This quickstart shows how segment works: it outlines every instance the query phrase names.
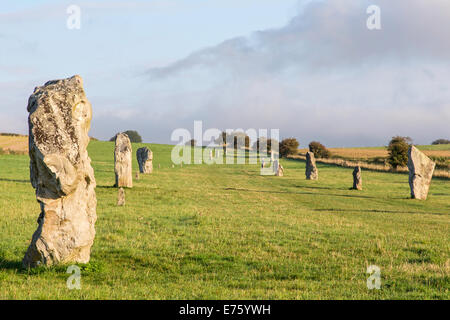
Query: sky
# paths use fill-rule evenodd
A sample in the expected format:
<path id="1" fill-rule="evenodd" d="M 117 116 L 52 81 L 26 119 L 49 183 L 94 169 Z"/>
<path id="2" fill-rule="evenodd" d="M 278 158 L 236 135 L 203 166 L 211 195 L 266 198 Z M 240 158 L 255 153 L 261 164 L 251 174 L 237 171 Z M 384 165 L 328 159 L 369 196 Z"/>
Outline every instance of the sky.
<path id="1" fill-rule="evenodd" d="M 203 121 L 203 128 L 234 129 L 279 129 L 281 138 L 296 137 L 304 148 L 313 139 L 332 147 L 369 146 L 386 145 L 393 135 L 411 136 L 416 144 L 427 144 L 436 139 L 450 137 L 450 1 L 446 0 L 196 0 L 99 1 L 2 0 L 0 7 L 0 132 L 27 133 L 27 101 L 34 88 L 49 80 L 66 78 L 78 73 L 83 77 L 86 94 L 93 107 L 93 118 L 90 135 L 105 140 L 127 129 L 138 130 L 145 142 L 170 143 L 171 133 L 178 128 L 185 128 L 192 132 L 195 120 Z M 67 8 L 74 3 L 81 9 L 81 29 L 67 29 Z M 380 8 L 381 30 L 368 30 L 366 22 L 370 15 L 366 10 L 373 3 Z"/>

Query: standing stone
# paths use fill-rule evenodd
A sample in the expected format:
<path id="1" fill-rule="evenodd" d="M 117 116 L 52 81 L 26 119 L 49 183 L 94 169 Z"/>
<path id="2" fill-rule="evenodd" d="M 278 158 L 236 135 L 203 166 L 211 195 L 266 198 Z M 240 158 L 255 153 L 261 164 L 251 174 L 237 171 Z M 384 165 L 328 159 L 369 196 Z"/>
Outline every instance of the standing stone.
<path id="1" fill-rule="evenodd" d="M 317 180 L 318 178 L 318 171 L 316 165 L 315 156 L 314 158 L 314 153 L 310 152 L 307 152 L 306 155 L 306 170 L 305 175 L 306 173 L 306 179 L 311 180 Z"/>
<path id="2" fill-rule="evenodd" d="M 117 205 L 120 206 L 124 206 L 125 204 L 125 192 L 123 188 L 121 186 L 118 191 L 118 196 Z"/>
<path id="3" fill-rule="evenodd" d="M 115 187 L 125 187 L 132 188 L 132 148 L 130 140 L 127 134 L 123 133 L 116 134 L 115 143 L 115 151 L 114 155 L 115 163 Z"/>
<path id="4" fill-rule="evenodd" d="M 88 133 L 92 116 L 92 109 L 83 89 L 83 80 L 79 75 L 67 79 L 50 81 L 43 86 L 35 88 L 34 93 L 30 96 L 27 109 L 29 113 L 28 123 L 29 131 L 30 181 L 36 192 L 36 198 L 40 205 L 41 212 L 37 221 L 38 227 L 32 237 L 31 243 L 23 259 L 23 266 L 28 267 L 34 267 L 40 265 L 50 266 L 58 264 L 75 263 L 88 263 L 90 259 L 90 253 L 95 237 L 96 207 L 97 203 L 95 191 L 96 183 L 87 150 L 90 139 Z"/>
<path id="5" fill-rule="evenodd" d="M 360 166 L 356 166 L 354 169 L 353 174 L 353 185 L 352 189 L 357 190 L 362 190 L 362 181 L 361 172 L 361 168 Z"/>
<path id="6" fill-rule="evenodd" d="M 284 175 L 284 169 L 282 165 L 280 164 L 278 160 L 275 160 L 274 162 L 274 166 L 275 174 L 276 176 L 283 177 Z"/>
<path id="7" fill-rule="evenodd" d="M 153 162 L 152 164 L 153 158 L 153 154 L 151 150 L 146 147 L 144 147 L 138 149 L 136 154 L 139 167 L 140 173 L 149 174 L 153 173 Z"/>
<path id="8" fill-rule="evenodd" d="M 435 163 L 428 157 L 423 153 L 413 146 L 411 146 L 409 150 L 408 155 L 409 182 L 411 191 L 411 196 L 413 199 L 426 200 L 435 167 Z"/>
<path id="9" fill-rule="evenodd" d="M 211 149 L 209 152 L 209 160 L 212 161 L 213 159 L 213 153 Z"/>

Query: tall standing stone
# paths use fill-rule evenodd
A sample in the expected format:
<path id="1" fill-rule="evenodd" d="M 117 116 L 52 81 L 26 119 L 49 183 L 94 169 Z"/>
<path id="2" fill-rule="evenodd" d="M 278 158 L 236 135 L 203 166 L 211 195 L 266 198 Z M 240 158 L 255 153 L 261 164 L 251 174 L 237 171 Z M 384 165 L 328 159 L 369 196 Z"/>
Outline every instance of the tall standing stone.
<path id="1" fill-rule="evenodd" d="M 411 192 L 411 196 L 413 199 L 426 200 L 431 182 L 433 174 L 435 167 L 435 163 L 428 157 L 423 153 L 413 146 L 409 147 L 408 157 L 409 181 Z"/>
<path id="2" fill-rule="evenodd" d="M 316 165 L 315 156 L 314 158 L 314 153 L 310 152 L 307 152 L 306 155 L 306 172 L 305 170 L 306 179 L 311 180 L 317 180 L 318 178 L 318 171 Z"/>
<path id="3" fill-rule="evenodd" d="M 83 80 L 79 75 L 67 79 L 50 81 L 43 86 L 37 87 L 29 98 L 28 105 L 30 176 L 31 183 L 36 192 L 36 198 L 40 205 L 41 212 L 37 221 L 38 227 L 32 237 L 31 243 L 23 260 L 23 265 L 27 267 L 34 267 L 38 265 L 50 265 L 70 263 L 87 263 L 90 259 L 90 253 L 95 237 L 96 207 L 97 203 L 95 191 L 96 183 L 87 150 L 90 139 L 88 133 L 92 116 L 92 109 L 83 89 Z"/>
<path id="4" fill-rule="evenodd" d="M 361 168 L 360 166 L 356 166 L 354 169 L 353 174 L 353 185 L 352 189 L 357 190 L 362 190 L 362 183 Z"/>
<path id="5" fill-rule="evenodd" d="M 132 188 L 133 183 L 132 180 L 132 148 L 130 140 L 127 134 L 123 133 L 116 134 L 115 143 L 115 151 L 114 155 L 115 163 L 115 187 L 125 187 Z"/>
<path id="6" fill-rule="evenodd" d="M 138 149 L 136 154 L 140 173 L 149 174 L 153 173 L 153 154 L 151 150 L 146 147 L 144 147 Z"/>

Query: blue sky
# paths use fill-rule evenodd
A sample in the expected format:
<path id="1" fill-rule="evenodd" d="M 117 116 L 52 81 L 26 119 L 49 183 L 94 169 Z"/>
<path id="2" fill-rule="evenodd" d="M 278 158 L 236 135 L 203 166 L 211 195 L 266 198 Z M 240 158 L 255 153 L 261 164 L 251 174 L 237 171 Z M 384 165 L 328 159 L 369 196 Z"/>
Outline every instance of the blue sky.
<path id="1" fill-rule="evenodd" d="M 94 111 L 91 135 L 106 140 L 120 130 L 135 129 L 141 133 L 145 141 L 167 143 L 173 130 L 180 127 L 192 130 L 193 120 L 204 120 L 204 126 L 222 129 L 275 128 L 280 130 L 282 137 L 296 136 L 303 146 L 314 139 L 331 146 L 352 146 L 383 145 L 394 135 L 409 135 L 418 143 L 428 143 L 437 138 L 449 138 L 450 106 L 450 81 L 449 54 L 450 6 L 446 0 L 415 0 L 394 2 L 386 0 L 374 1 L 381 6 L 383 30 L 369 32 L 365 26 L 367 6 L 373 1 L 325 0 L 239 0 L 67 1 L 22 0 L 0 2 L 0 132 L 27 132 L 26 102 L 34 87 L 51 80 L 78 74 L 84 78 L 85 89 Z M 81 9 L 81 30 L 66 29 L 67 7 L 76 3 Z"/>

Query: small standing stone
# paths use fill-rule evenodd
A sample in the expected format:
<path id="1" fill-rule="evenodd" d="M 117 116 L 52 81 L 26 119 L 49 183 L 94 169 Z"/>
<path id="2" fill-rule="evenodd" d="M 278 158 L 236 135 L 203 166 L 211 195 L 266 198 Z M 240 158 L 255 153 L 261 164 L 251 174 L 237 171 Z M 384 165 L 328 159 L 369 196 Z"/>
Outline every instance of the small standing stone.
<path id="1" fill-rule="evenodd" d="M 120 206 L 124 206 L 125 204 L 125 192 L 123 188 L 121 186 L 118 191 L 118 196 L 117 205 Z"/>
<path id="2" fill-rule="evenodd" d="M 114 155 L 115 163 L 115 187 L 125 187 L 132 188 L 132 148 L 130 140 L 127 134 L 123 133 L 116 134 L 115 143 L 115 151 Z"/>
<path id="3" fill-rule="evenodd" d="M 318 178 L 318 171 L 316 165 L 315 156 L 314 158 L 314 153 L 310 152 L 307 152 L 306 155 L 306 170 L 305 175 L 306 173 L 306 179 L 311 180 L 317 180 Z"/>
<path id="4" fill-rule="evenodd" d="M 275 174 L 276 176 L 283 177 L 284 175 L 284 169 L 282 165 L 280 164 L 278 160 L 275 160 L 274 162 L 274 166 Z"/>
<path id="5" fill-rule="evenodd" d="M 153 170 L 153 162 L 152 164 L 153 158 L 153 154 L 151 150 L 146 147 L 142 147 L 144 148 L 139 148 L 136 153 L 136 155 L 139 167 L 140 173 L 147 174 L 151 174 Z"/>
<path id="6" fill-rule="evenodd" d="M 433 174 L 435 167 L 435 163 L 428 157 L 423 153 L 413 146 L 411 146 L 408 153 L 409 182 L 411 191 L 411 198 L 416 199 L 422 200 L 426 200 L 431 182 Z"/>
<path id="7" fill-rule="evenodd" d="M 353 174 L 353 188 L 351 189 L 358 190 L 362 190 L 362 181 L 361 172 L 361 168 L 360 166 L 356 166 L 354 169 Z"/>

